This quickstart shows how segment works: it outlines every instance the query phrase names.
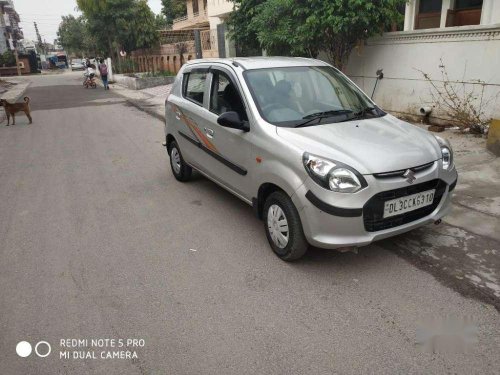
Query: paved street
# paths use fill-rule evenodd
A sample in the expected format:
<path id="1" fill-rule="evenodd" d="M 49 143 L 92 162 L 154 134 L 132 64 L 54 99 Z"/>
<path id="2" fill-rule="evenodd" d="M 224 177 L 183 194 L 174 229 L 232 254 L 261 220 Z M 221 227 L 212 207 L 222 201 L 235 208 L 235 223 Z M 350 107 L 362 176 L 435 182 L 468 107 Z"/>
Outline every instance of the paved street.
<path id="1" fill-rule="evenodd" d="M 466 293 L 410 259 L 412 250 L 405 245 L 428 246 L 434 226 L 418 230 L 422 235 L 411 234 L 360 249 L 358 254 L 312 249 L 303 260 L 291 264 L 280 261 L 270 250 L 260 221 L 253 216 L 252 208 L 199 175 L 191 183 L 181 184 L 172 177 L 163 143 L 163 122 L 133 107 L 112 91 L 86 90 L 81 86 L 81 72 L 24 78 L 33 81 L 26 94 L 31 97 L 33 126 L 22 113 L 16 117 L 17 126 L 0 126 L 0 374 L 335 374 L 414 373 L 497 374 L 500 367 L 500 313 L 471 292 Z M 420 347 L 418 335 L 427 319 L 471 319 L 477 330 L 477 342 L 465 351 L 432 353 Z M 144 345 L 135 348 L 138 359 L 87 359 L 60 358 L 60 351 L 89 351 L 88 347 L 63 348 L 60 339 L 144 339 Z M 51 344 L 52 352 L 47 358 L 17 356 L 15 347 L 22 339 L 33 344 L 43 340 Z M 445 225 L 440 233 L 457 235 Z M 441 247 L 457 246 L 443 240 Z"/>

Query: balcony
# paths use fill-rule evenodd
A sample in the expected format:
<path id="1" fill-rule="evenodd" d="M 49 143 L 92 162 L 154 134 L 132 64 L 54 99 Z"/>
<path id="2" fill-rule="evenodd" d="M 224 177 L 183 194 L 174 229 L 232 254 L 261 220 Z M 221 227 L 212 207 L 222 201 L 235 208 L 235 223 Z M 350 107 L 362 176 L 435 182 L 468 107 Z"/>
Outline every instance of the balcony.
<path id="1" fill-rule="evenodd" d="M 174 19 L 172 27 L 173 30 L 179 30 L 191 28 L 203 28 L 209 26 L 207 11 L 205 8 L 205 10 L 181 17 Z"/>

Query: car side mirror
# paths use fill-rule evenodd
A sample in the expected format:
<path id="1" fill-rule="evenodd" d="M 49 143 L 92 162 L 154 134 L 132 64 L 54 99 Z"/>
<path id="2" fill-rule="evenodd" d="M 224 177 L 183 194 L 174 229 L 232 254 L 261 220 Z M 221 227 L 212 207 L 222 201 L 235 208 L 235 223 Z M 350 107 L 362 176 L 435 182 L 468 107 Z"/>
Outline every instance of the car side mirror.
<path id="1" fill-rule="evenodd" d="M 236 129 L 241 130 L 248 132 L 249 130 L 248 122 L 242 120 L 237 112 L 233 111 L 229 111 L 222 114 L 218 117 L 217 122 L 220 125 L 224 127 Z"/>

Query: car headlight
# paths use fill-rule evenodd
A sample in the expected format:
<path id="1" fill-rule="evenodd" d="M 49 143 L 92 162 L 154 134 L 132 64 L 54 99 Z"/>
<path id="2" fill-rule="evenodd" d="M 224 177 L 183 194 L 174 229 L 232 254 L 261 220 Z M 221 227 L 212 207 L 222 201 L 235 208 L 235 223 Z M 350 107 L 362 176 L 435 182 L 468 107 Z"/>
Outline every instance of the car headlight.
<path id="1" fill-rule="evenodd" d="M 349 193 L 357 192 L 367 186 L 366 181 L 361 174 L 352 168 L 342 163 L 325 159 L 308 153 L 307 152 L 303 154 L 303 163 L 306 170 L 313 180 L 321 186 L 334 192 Z"/>
<path id="2" fill-rule="evenodd" d="M 453 150 L 449 142 L 438 136 L 434 136 L 438 142 L 440 146 L 442 156 L 443 168 L 446 170 L 451 170 L 453 167 Z"/>

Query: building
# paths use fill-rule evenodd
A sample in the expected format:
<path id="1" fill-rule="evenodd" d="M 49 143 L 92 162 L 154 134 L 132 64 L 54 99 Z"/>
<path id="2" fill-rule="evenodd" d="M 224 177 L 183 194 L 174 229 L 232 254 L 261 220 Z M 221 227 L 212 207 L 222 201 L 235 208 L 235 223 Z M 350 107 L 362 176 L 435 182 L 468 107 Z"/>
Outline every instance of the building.
<path id="1" fill-rule="evenodd" d="M 161 39 L 160 49 L 145 51 L 133 51 L 131 55 L 139 71 L 150 71 L 167 70 L 175 73 L 179 70 L 183 63 L 194 58 L 201 58 L 235 56 L 234 44 L 227 39 L 224 21 L 233 9 L 233 3 L 226 0 L 186 0 L 187 14 L 174 20 L 171 30 L 164 30 L 160 31 Z"/>
<path id="2" fill-rule="evenodd" d="M 200 29 L 204 29 L 209 28 L 209 24 L 207 6 L 207 0 L 186 0 L 187 15 L 178 18 L 173 20 L 172 30 Z"/>
<path id="3" fill-rule="evenodd" d="M 430 85 L 421 72 L 427 73 L 434 82 L 442 81 L 441 69 L 446 71 L 449 81 L 454 82 L 466 90 L 479 93 L 484 89 L 483 109 L 487 117 L 500 118 L 500 70 L 497 65 L 500 60 L 500 0 L 410 0 L 406 5 L 404 31 L 390 32 L 370 39 L 351 54 L 346 72 L 365 92 L 372 93 L 376 80 L 376 71 L 383 68 L 384 78 L 378 84 L 373 98 L 383 109 L 405 115 L 415 115 L 422 106 L 432 106 L 436 102 L 431 98 Z M 441 120 L 449 122 L 444 113 L 435 107 L 431 115 L 437 123 Z"/>
<path id="4" fill-rule="evenodd" d="M 19 25 L 20 20 L 19 15 L 16 11 L 12 0 L 0 0 L 0 53 L 4 53 L 8 50 L 11 50 L 17 47 L 18 42 L 24 38 L 23 33 Z"/>
<path id="5" fill-rule="evenodd" d="M 24 40 L 20 41 L 20 47 L 23 52 L 29 52 L 33 51 L 36 52 L 36 43 L 34 40 L 26 39 L 22 39 Z"/>

